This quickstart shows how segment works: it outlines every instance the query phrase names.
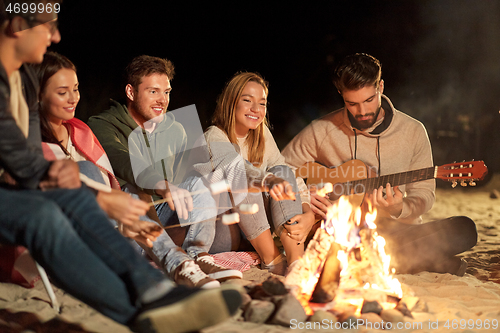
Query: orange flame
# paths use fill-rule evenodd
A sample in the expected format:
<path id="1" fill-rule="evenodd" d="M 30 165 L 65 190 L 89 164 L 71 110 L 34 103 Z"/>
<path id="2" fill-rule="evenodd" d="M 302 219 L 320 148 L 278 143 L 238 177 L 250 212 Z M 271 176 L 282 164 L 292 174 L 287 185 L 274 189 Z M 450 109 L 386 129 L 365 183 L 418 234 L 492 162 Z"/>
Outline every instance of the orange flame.
<path id="1" fill-rule="evenodd" d="M 369 211 L 364 214 L 360 208 L 354 208 L 346 197 L 342 196 L 328 211 L 326 220 L 322 222 L 321 228 L 325 231 L 318 230 L 304 254 L 299 260 L 298 264 L 287 277 L 287 284 L 297 287 L 292 291 L 309 315 L 314 312 L 309 305 L 309 300 L 315 288 L 332 242 L 338 243 L 341 247 L 337 254 L 341 267 L 339 290 L 335 299 L 336 306 L 356 306 L 358 315 L 364 297 L 355 297 L 341 291 L 357 289 L 363 292 L 374 290 L 396 295 L 401 298 L 403 294 L 400 282 L 389 273 L 391 257 L 385 253 L 385 239 L 377 234 L 375 221 L 377 214 L 376 210 L 369 201 L 367 205 Z M 358 247 L 361 253 L 366 253 L 371 257 L 357 260 L 350 253 Z M 394 307 L 394 303 L 387 303 L 381 302 L 384 308 Z M 364 276 L 362 272 L 371 272 Z M 370 245 L 370 249 L 363 248 Z M 331 242 L 326 245 L 322 242 Z M 364 236 L 366 241 L 361 241 Z M 307 252 L 312 248 L 311 252 Z"/>

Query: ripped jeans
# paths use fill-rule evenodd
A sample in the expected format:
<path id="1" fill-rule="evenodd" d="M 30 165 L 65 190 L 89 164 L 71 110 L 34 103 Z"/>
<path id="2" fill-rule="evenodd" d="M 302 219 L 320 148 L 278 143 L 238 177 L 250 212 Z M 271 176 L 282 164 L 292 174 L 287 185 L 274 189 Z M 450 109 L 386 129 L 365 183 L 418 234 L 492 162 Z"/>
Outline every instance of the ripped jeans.
<path id="1" fill-rule="evenodd" d="M 155 206 L 156 211 L 161 222 L 165 226 L 177 225 L 189 227 L 181 249 L 186 252 L 181 251 L 168 234 L 164 231 L 153 244 L 152 249 L 144 247 L 144 249 L 155 261 L 159 266 L 165 268 L 168 274 L 173 274 L 176 268 L 185 261 L 195 259 L 197 255 L 203 252 L 208 252 L 212 244 L 215 234 L 216 203 L 200 177 L 194 176 L 190 176 L 179 186 L 191 192 L 198 192 L 192 196 L 194 209 L 189 213 L 188 219 L 184 220 L 179 218 L 175 211 L 171 210 L 168 203 L 162 203 Z M 97 166 L 90 162 L 84 161 L 79 163 L 81 173 L 94 180 L 103 183 L 102 175 Z M 122 187 L 123 191 L 131 194 L 134 198 L 139 199 L 138 194 L 134 186 L 127 184 Z M 143 252 L 141 246 L 134 242 L 134 246 L 139 252 Z M 144 215 L 141 220 L 153 222 L 148 216 Z M 196 209 L 196 207 L 203 207 L 203 209 Z M 116 225 L 116 221 L 111 222 Z"/>
<path id="2" fill-rule="evenodd" d="M 167 203 L 162 203 L 155 206 L 156 211 L 161 222 L 164 227 L 176 225 L 185 226 L 189 226 L 187 233 L 182 245 L 182 249 L 186 252 L 181 251 L 168 234 L 164 231 L 153 244 L 152 249 L 146 248 L 146 252 L 153 257 L 153 259 L 171 275 L 175 272 L 176 268 L 186 261 L 195 259 L 201 252 L 208 252 L 214 239 L 215 233 L 216 205 L 215 201 L 206 187 L 200 177 L 193 176 L 187 178 L 185 182 L 180 186 L 190 192 L 201 192 L 192 196 L 194 210 L 190 211 L 187 219 L 180 219 L 175 211 L 172 210 Z M 138 199 L 138 196 L 133 187 L 127 184 L 122 189 Z M 142 216 L 141 220 L 155 222 L 146 216 Z M 196 207 L 203 207 L 203 209 L 197 209 Z"/>
<path id="3" fill-rule="evenodd" d="M 258 212 L 254 214 L 240 214 L 239 228 L 245 237 L 249 240 L 254 239 L 266 230 L 271 229 L 278 237 L 284 229 L 283 226 L 287 220 L 299 214 L 302 214 L 302 203 L 298 194 L 298 189 L 295 176 L 292 170 L 287 165 L 278 165 L 266 170 L 287 181 L 291 184 L 296 195 L 296 201 L 288 200 L 277 201 L 271 198 L 268 192 L 260 193 L 247 193 L 246 197 L 240 204 L 257 204 L 259 208 Z M 217 253 L 230 251 L 238 248 L 241 239 L 239 233 L 234 231 L 234 226 L 224 225 L 219 218 L 216 223 L 216 232 L 214 241 L 209 253 Z M 232 205 L 229 195 L 221 195 L 219 198 L 219 207 L 228 207 Z M 224 209 L 220 209 L 219 213 L 224 212 Z"/>

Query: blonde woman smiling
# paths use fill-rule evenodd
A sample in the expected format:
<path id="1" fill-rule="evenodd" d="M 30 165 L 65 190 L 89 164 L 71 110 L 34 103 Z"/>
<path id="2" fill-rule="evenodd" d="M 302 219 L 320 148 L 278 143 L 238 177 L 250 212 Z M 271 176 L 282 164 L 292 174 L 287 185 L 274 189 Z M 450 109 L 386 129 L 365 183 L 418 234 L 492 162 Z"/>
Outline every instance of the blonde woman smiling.
<path id="1" fill-rule="evenodd" d="M 245 170 L 250 192 L 252 192 L 252 187 L 267 190 L 263 193 L 248 193 L 243 203 L 259 205 L 259 210 L 256 214 L 240 215 L 239 227 L 261 258 L 262 267 L 276 274 L 284 275 L 288 265 L 296 261 L 304 250 L 304 241 L 314 222 L 314 216 L 308 203 L 302 203 L 300 197 L 294 194 L 299 192 L 294 173 L 285 162 L 268 127 L 267 110 L 268 83 L 257 73 L 244 72 L 234 75 L 226 85 L 217 102 L 217 106 L 212 119 L 213 126 L 209 127 L 205 133 L 205 137 L 211 152 L 212 159 L 222 159 L 231 160 L 237 152 L 244 160 Z M 215 240 L 211 252 L 221 252 L 235 249 L 239 241 L 234 232 L 229 232 L 227 227 L 218 223 Z M 286 255 L 281 254 L 273 240 L 271 230 L 280 238 Z M 212 161 L 212 165 L 224 165 L 218 161 Z"/>

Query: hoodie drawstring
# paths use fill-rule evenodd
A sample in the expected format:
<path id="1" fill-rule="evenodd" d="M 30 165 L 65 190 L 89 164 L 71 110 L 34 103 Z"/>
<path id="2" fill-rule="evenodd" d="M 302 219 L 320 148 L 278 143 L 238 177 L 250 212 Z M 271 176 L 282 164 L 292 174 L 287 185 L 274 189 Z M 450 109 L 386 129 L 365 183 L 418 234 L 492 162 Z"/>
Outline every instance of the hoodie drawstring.
<path id="1" fill-rule="evenodd" d="M 354 159 L 357 159 L 357 134 L 356 129 L 353 129 L 355 137 L 355 146 L 354 155 Z"/>
<path id="2" fill-rule="evenodd" d="M 143 128 L 142 131 L 148 150 L 152 165 L 153 163 L 153 166 L 155 162 L 153 154 L 151 150 L 151 149 L 148 137 L 146 132 Z M 165 181 L 166 179 L 167 181 L 167 176 L 166 171 L 165 164 L 163 159 L 161 159 L 162 168 Z"/>
<path id="3" fill-rule="evenodd" d="M 381 165 L 380 148 L 380 136 L 377 136 L 377 142 L 378 158 L 378 174 L 380 177 L 381 173 Z"/>
<path id="4" fill-rule="evenodd" d="M 381 174 L 381 166 L 380 147 L 380 136 L 377 136 L 377 150 L 378 168 L 378 176 L 382 175 Z M 354 159 L 357 159 L 357 133 L 356 129 L 353 128 L 353 130 L 355 137 L 355 144 L 354 155 Z"/>

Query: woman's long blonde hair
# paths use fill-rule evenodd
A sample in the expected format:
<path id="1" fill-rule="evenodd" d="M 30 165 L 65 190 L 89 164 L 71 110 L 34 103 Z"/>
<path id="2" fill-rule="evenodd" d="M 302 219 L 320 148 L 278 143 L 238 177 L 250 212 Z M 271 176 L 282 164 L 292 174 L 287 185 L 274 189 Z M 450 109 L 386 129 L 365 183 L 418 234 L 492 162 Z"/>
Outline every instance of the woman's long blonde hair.
<path id="1" fill-rule="evenodd" d="M 235 112 L 238 102 L 247 83 L 251 81 L 259 84 L 263 87 L 266 97 L 268 96 L 268 83 L 260 74 L 251 72 L 239 72 L 232 77 L 227 83 L 217 100 L 217 106 L 212 118 L 212 124 L 216 126 L 225 132 L 232 144 L 237 144 L 237 140 L 235 128 Z M 257 167 L 262 164 L 264 155 L 265 147 L 264 126 L 268 126 L 267 111 L 263 121 L 256 129 L 250 129 L 245 142 L 248 146 L 248 155 L 249 161 Z"/>

